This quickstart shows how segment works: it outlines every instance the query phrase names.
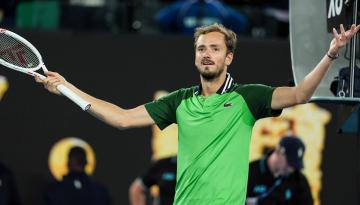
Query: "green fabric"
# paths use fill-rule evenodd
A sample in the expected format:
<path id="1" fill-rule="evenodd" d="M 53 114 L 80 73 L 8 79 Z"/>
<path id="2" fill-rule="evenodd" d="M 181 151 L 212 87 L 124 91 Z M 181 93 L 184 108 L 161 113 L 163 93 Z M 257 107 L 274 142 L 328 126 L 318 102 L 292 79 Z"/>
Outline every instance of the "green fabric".
<path id="1" fill-rule="evenodd" d="M 258 84 L 251 84 L 247 85 L 240 85 L 236 88 L 236 92 L 243 96 L 248 105 L 250 110 L 256 119 L 259 119 L 265 117 L 272 116 L 276 116 L 280 114 L 282 110 L 272 110 L 271 107 L 271 100 L 265 100 L 268 99 L 272 99 L 272 95 L 274 88 L 269 86 Z"/>
<path id="2" fill-rule="evenodd" d="M 145 106 L 147 110 L 150 115 L 154 120 L 160 129 L 164 129 L 165 128 L 169 125 L 173 123 L 176 123 L 176 109 L 183 99 L 186 99 L 192 96 L 194 88 L 196 87 L 191 87 L 193 88 L 181 89 L 173 92 L 168 95 L 161 98 L 152 102 L 145 104 Z"/>
<path id="3" fill-rule="evenodd" d="M 160 127 L 163 128 L 172 123 L 177 123 L 179 131 L 179 140 L 176 193 L 174 204 L 217 205 L 215 204 L 228 205 L 245 205 L 249 157 L 249 145 L 253 126 L 256 120 L 260 117 L 266 117 L 273 113 L 271 109 L 271 99 L 274 88 L 258 85 L 235 85 L 232 89 L 223 94 L 214 94 L 208 97 L 194 94 L 194 87 L 180 90 L 175 92 L 161 100 L 152 102 L 145 105 L 146 109 Z"/>

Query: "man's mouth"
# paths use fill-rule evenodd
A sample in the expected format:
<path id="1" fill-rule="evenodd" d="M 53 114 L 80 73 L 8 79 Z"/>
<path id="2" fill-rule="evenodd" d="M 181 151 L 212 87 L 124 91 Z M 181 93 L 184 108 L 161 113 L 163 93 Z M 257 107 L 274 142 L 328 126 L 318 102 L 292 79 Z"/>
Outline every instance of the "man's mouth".
<path id="1" fill-rule="evenodd" d="M 214 65 L 215 63 L 214 62 L 210 60 L 205 59 L 201 61 L 202 65 Z"/>

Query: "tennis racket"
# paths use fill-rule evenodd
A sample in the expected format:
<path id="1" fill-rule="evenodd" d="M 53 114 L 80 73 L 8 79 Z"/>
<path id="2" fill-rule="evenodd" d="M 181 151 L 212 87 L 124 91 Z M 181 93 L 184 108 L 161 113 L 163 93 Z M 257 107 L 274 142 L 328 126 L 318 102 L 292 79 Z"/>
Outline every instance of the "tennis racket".
<path id="1" fill-rule="evenodd" d="M 32 44 L 22 37 L 8 30 L 0 28 L 0 64 L 6 67 L 32 76 L 37 76 L 43 80 L 47 77 L 36 72 L 34 72 L 41 68 L 44 72 L 48 71 L 45 65 L 39 52 Z M 85 111 L 89 109 L 91 105 L 65 86 L 61 84 L 56 87 L 63 95 L 67 97 L 79 106 Z"/>

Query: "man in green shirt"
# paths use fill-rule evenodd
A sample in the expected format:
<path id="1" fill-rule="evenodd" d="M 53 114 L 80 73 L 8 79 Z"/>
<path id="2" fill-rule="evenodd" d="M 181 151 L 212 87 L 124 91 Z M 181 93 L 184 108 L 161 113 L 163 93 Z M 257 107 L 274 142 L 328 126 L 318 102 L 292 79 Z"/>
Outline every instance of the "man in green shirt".
<path id="1" fill-rule="evenodd" d="M 37 82 L 43 83 L 50 92 L 60 94 L 55 87 L 59 84 L 63 84 L 91 103 L 90 113 L 101 120 L 119 129 L 156 124 L 162 129 L 173 123 L 177 123 L 179 131 L 179 141 L 176 194 L 174 204 L 189 205 L 244 205 L 246 196 L 249 158 L 249 146 L 252 129 L 256 120 L 261 118 L 280 115 L 282 107 L 284 108 L 307 102 L 310 98 L 338 54 L 340 48 L 359 30 L 360 26 L 353 26 L 347 32 L 341 24 L 339 35 L 334 28 L 334 37 L 327 52 L 322 59 L 300 84 L 294 87 L 279 87 L 275 88 L 256 84 L 246 85 L 236 84 L 228 72 L 228 67 L 232 62 L 236 44 L 236 37 L 235 33 L 219 24 L 212 25 L 198 28 L 194 36 L 195 64 L 200 74 L 201 85 L 180 89 L 158 100 L 127 110 L 110 103 L 93 97 L 83 92 L 68 82 L 58 73 L 48 72 L 45 80 L 36 79 Z"/>

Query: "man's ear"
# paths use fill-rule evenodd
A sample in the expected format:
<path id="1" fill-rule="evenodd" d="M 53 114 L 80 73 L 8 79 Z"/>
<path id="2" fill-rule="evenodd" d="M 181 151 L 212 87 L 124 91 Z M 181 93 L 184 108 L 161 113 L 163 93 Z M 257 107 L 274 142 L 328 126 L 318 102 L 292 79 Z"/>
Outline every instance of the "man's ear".
<path id="1" fill-rule="evenodd" d="M 230 52 L 226 55 L 225 63 L 228 67 L 232 62 L 233 58 L 233 54 L 234 53 Z"/>

